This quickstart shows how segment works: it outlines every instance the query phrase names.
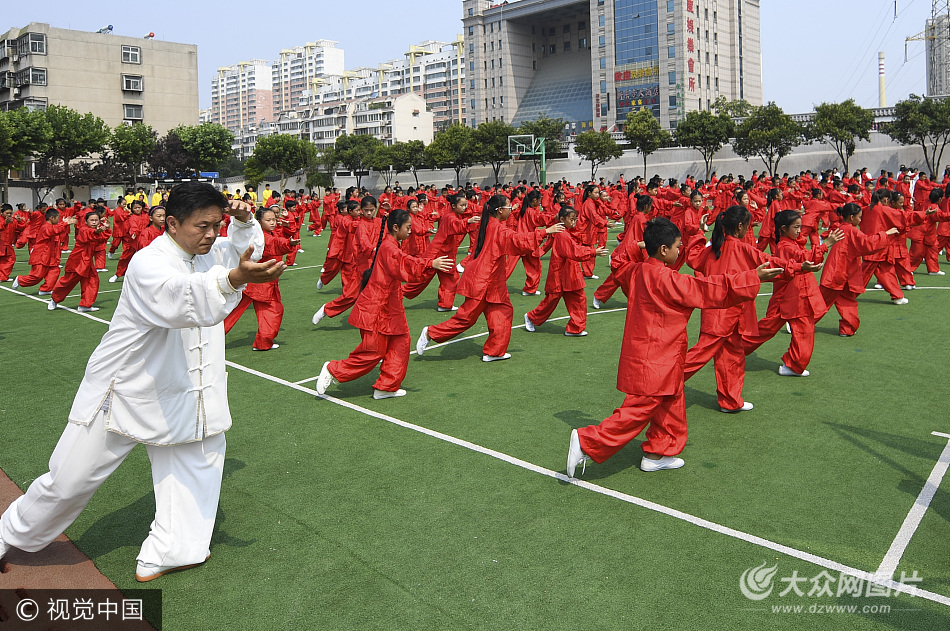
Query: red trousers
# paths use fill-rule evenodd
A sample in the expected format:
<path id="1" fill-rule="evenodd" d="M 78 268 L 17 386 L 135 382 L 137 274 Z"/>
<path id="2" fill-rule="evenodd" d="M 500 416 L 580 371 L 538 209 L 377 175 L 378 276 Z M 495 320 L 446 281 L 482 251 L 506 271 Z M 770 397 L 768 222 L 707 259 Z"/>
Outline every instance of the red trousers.
<path id="1" fill-rule="evenodd" d="M 507 350 L 511 334 L 513 308 L 510 303 L 491 303 L 484 299 L 467 298 L 450 319 L 438 325 L 428 327 L 427 335 L 434 342 L 441 343 L 453 338 L 472 327 L 477 321 L 479 316 L 484 313 L 489 332 L 488 338 L 483 346 L 483 354 L 493 356 L 502 356 Z"/>
<path id="2" fill-rule="evenodd" d="M 341 383 L 357 379 L 372 371 L 381 360 L 380 375 L 374 385 L 374 389 L 391 392 L 398 390 L 407 372 L 411 340 L 408 334 L 391 336 L 360 329 L 362 341 L 345 360 L 336 360 L 329 363 L 328 370 L 335 379 Z"/>
<path id="3" fill-rule="evenodd" d="M 6 254 L 0 255 L 0 281 L 5 281 L 9 279 L 12 268 L 16 261 L 16 253 L 12 246 Z"/>
<path id="4" fill-rule="evenodd" d="M 946 261 L 950 264 L 950 235 L 938 235 L 937 238 L 936 252 L 939 254 L 940 250 L 945 250 Z"/>
<path id="5" fill-rule="evenodd" d="M 100 280 L 98 274 L 93 270 L 89 276 L 84 276 L 74 271 L 67 271 L 56 283 L 51 296 L 54 302 L 59 303 L 64 301 L 77 283 L 80 285 L 81 295 L 79 306 L 86 307 L 91 307 L 95 303 L 98 293 Z"/>
<path id="6" fill-rule="evenodd" d="M 121 277 L 125 275 L 129 263 L 135 252 L 131 240 L 123 240 L 123 245 L 121 254 L 117 266 L 116 276 Z"/>
<path id="7" fill-rule="evenodd" d="M 548 320 L 562 298 L 568 311 L 570 319 L 566 327 L 566 333 L 582 333 L 586 328 L 587 312 L 586 295 L 583 289 L 573 291 L 563 292 L 547 292 L 539 305 L 527 314 L 528 319 L 537 326 L 541 325 Z"/>
<path id="8" fill-rule="evenodd" d="M 898 281 L 902 285 L 914 285 L 913 270 L 910 266 L 910 257 L 905 257 L 895 260 L 894 267 Z"/>
<path id="9" fill-rule="evenodd" d="M 611 272 L 602 284 L 595 290 L 594 295 L 595 298 L 602 303 L 610 299 L 617 289 L 622 289 L 616 279 L 615 275 Z"/>
<path id="10" fill-rule="evenodd" d="M 236 307 L 225 319 L 225 333 L 229 332 L 252 303 L 258 320 L 258 330 L 253 345 L 257 349 L 266 350 L 272 347 L 281 325 L 284 308 L 281 301 L 277 300 L 260 301 L 254 300 L 245 293 Z"/>
<path id="11" fill-rule="evenodd" d="M 857 294 L 847 289 L 836 290 L 823 286 L 819 287 L 823 299 L 829 311 L 833 305 L 837 310 L 840 316 L 839 325 L 839 334 L 844 335 L 854 335 L 860 324 L 860 320 L 858 314 Z"/>
<path id="12" fill-rule="evenodd" d="M 782 358 L 783 363 L 794 372 L 801 373 L 806 369 L 812 355 L 814 346 L 814 340 L 815 320 L 814 316 L 804 316 L 788 320 L 792 333 L 792 338 L 789 348 Z M 746 356 L 750 354 L 771 338 L 783 327 L 786 322 L 777 310 L 770 309 L 764 318 L 760 319 L 758 323 L 759 334 L 754 336 L 742 336 Z"/>
<path id="13" fill-rule="evenodd" d="M 37 284 L 43 281 L 39 291 L 52 291 L 59 277 L 60 269 L 58 265 L 49 266 L 39 265 L 32 266 L 30 274 L 26 276 L 17 276 L 17 282 L 22 287 L 29 287 Z"/>
<path id="14" fill-rule="evenodd" d="M 698 341 L 687 353 L 684 368 L 684 381 L 689 379 L 712 359 L 714 362 L 719 406 L 728 410 L 736 410 L 742 407 L 745 402 L 742 396 L 745 372 L 745 353 L 741 334 L 737 330 L 725 337 L 714 335 L 701 331 Z"/>
<path id="15" fill-rule="evenodd" d="M 819 237 L 820 230 L 809 226 L 803 226 L 800 237 L 810 242 L 810 248 L 813 249 L 820 243 L 820 235 Z"/>
<path id="16" fill-rule="evenodd" d="M 97 269 L 106 269 L 106 251 L 105 247 L 100 248 L 102 249 L 96 250 L 94 264 Z"/>
<path id="17" fill-rule="evenodd" d="M 114 234 L 111 241 L 111 244 L 108 250 L 110 254 L 114 254 L 117 251 L 119 244 L 124 242 L 125 238 Z M 125 249 L 123 246 L 123 250 Z"/>
<path id="18" fill-rule="evenodd" d="M 358 265 L 354 264 L 343 264 L 341 279 L 343 287 L 341 296 L 324 305 L 324 311 L 325 315 L 332 318 L 337 316 L 349 309 L 355 304 L 361 289 L 361 272 Z"/>
<path id="19" fill-rule="evenodd" d="M 864 276 L 864 284 L 867 285 L 872 276 L 875 276 L 884 289 L 888 292 L 892 300 L 903 298 L 904 295 L 897 277 L 896 271 L 892 263 L 885 261 L 871 261 L 865 260 L 862 265 Z"/>
<path id="20" fill-rule="evenodd" d="M 756 242 L 756 247 L 761 251 L 766 251 L 773 242 L 770 238 L 766 237 L 759 236 Z"/>
<path id="21" fill-rule="evenodd" d="M 655 397 L 627 394 L 622 405 L 599 424 L 578 429 L 579 442 L 583 451 L 598 463 L 604 462 L 637 436 L 647 427 L 646 441 L 641 444 L 641 449 L 646 453 L 668 456 L 674 456 L 682 452 L 687 438 L 685 395 L 681 392 L 675 395 Z"/>
<path id="22" fill-rule="evenodd" d="M 454 304 L 459 277 L 459 274 L 454 264 L 449 272 L 437 271 L 431 268 L 426 269 L 425 273 L 421 279 L 404 284 L 404 298 L 413 299 L 419 296 L 437 274 L 439 278 L 438 306 L 444 308 L 451 308 Z"/>
<path id="23" fill-rule="evenodd" d="M 507 261 L 507 276 L 509 279 L 516 267 L 519 260 L 523 263 L 526 274 L 526 281 L 522 291 L 526 293 L 534 293 L 538 291 L 543 270 L 540 257 L 536 257 L 530 255 L 519 257 L 515 255 L 509 255 Z"/>
<path id="24" fill-rule="evenodd" d="M 913 241 L 910 250 L 910 254 L 909 269 L 916 270 L 922 262 L 926 261 L 926 267 L 928 272 L 935 272 L 939 271 L 939 253 L 940 249 L 935 238 L 931 238 L 932 243 L 928 243 L 926 239 L 919 241 Z"/>
<path id="25" fill-rule="evenodd" d="M 296 257 L 300 247 L 295 247 L 287 256 L 286 261 L 287 266 L 291 266 L 295 264 Z M 295 236 L 291 237 L 295 239 L 299 239 L 299 233 Z"/>
<path id="26" fill-rule="evenodd" d="M 590 278 L 594 275 L 596 264 L 596 257 L 592 257 L 588 259 L 581 262 L 582 271 L 585 278 Z"/>
<path id="27" fill-rule="evenodd" d="M 332 258 L 327 258 L 323 266 L 323 271 L 321 272 L 320 281 L 325 285 L 329 284 L 343 268 L 343 262 L 338 258 L 334 257 Z"/>

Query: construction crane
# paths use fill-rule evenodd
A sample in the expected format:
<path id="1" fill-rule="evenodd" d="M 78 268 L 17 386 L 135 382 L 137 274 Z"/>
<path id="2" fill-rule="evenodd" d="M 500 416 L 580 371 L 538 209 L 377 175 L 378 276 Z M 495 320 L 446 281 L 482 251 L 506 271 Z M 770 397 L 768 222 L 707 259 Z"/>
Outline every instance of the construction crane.
<path id="1" fill-rule="evenodd" d="M 924 41 L 926 46 L 927 80 L 927 97 L 940 97 L 947 96 L 950 91 L 950 0 L 933 0 L 932 5 L 931 18 L 927 20 L 924 31 L 905 39 L 905 64 L 908 60 L 908 42 Z"/>

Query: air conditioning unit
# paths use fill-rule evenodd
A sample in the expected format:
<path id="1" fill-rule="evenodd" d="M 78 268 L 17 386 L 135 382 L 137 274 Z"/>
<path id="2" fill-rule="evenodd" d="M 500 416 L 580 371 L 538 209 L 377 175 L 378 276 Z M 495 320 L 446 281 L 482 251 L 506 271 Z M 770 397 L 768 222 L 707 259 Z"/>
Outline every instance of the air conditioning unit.
<path id="1" fill-rule="evenodd" d="M 19 96 L 20 92 L 20 88 L 13 88 L 13 92 L 12 90 L 13 96 Z"/>
<path id="2" fill-rule="evenodd" d="M 17 54 L 13 54 L 11 57 L 13 62 L 15 63 L 19 61 L 19 55 Z"/>

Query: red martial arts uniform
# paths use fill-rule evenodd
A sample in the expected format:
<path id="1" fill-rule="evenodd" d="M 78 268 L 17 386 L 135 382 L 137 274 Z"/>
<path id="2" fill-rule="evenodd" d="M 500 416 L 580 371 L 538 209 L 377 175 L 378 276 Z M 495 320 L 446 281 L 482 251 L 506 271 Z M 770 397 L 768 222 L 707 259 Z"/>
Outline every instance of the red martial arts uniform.
<path id="1" fill-rule="evenodd" d="M 60 247 L 60 238 L 69 230 L 69 224 L 61 222 L 54 225 L 47 222 L 39 230 L 29 257 L 29 263 L 32 267 L 29 275 L 16 277 L 16 282 L 21 287 L 29 287 L 44 281 L 39 290 L 43 292 L 51 292 L 56 284 L 60 271 L 61 252 Z"/>
<path id="2" fill-rule="evenodd" d="M 534 294 L 538 291 L 543 270 L 539 249 L 520 257 L 512 255 L 508 257 L 506 273 L 506 277 L 510 278 L 516 267 L 519 260 L 523 263 L 526 274 L 526 279 L 522 292 L 528 294 Z M 555 222 L 557 217 L 556 213 L 546 212 L 539 208 L 533 208 L 529 206 L 522 209 L 524 212 L 512 210 L 511 217 L 515 218 L 515 230 L 520 233 L 532 232 L 540 228 L 550 226 Z"/>
<path id="3" fill-rule="evenodd" d="M 57 304 L 63 302 L 78 282 L 80 286 L 81 296 L 79 307 L 92 307 L 96 300 L 99 288 L 99 277 L 94 260 L 96 251 L 110 239 L 111 231 L 107 229 L 100 231 L 83 224 L 76 236 L 76 241 L 74 247 L 67 260 L 63 277 L 59 279 L 52 291 L 52 301 Z"/>
<path id="4" fill-rule="evenodd" d="M 734 275 L 699 278 L 678 274 L 653 257 L 644 262 L 629 265 L 621 275 L 620 281 L 629 298 L 617 377 L 617 388 L 627 395 L 621 407 L 598 425 L 577 429 L 581 449 L 597 463 L 604 462 L 637 436 L 648 424 L 647 439 L 641 446 L 643 452 L 673 457 L 681 452 L 686 442 L 687 432 L 683 371 L 688 343 L 686 328 L 692 309 L 726 308 L 755 298 L 761 285 L 755 270 Z"/>
<path id="5" fill-rule="evenodd" d="M 326 258 L 322 268 L 320 280 L 323 285 L 328 284 L 343 269 L 343 254 L 348 239 L 356 226 L 356 221 L 347 214 L 334 214 L 328 218 L 331 231 Z"/>
<path id="6" fill-rule="evenodd" d="M 333 318 L 351 308 L 355 303 L 360 293 L 360 287 L 363 272 L 370 267 L 371 259 L 377 243 L 381 218 L 373 218 L 369 219 L 362 217 L 354 221 L 350 238 L 344 247 L 342 277 L 343 291 L 339 297 L 325 304 L 323 308 L 325 316 Z"/>
<path id="7" fill-rule="evenodd" d="M 438 306 L 444 309 L 451 309 L 453 305 L 459 280 L 459 274 L 455 266 L 458 248 L 468 230 L 467 220 L 455 213 L 450 209 L 446 209 L 440 218 L 438 229 L 432 241 L 425 252 L 424 258 L 431 260 L 440 257 L 449 257 L 453 267 L 447 272 L 437 271 L 431 268 L 426 270 L 420 279 L 409 282 L 404 288 L 404 296 L 408 299 L 413 299 L 420 295 L 437 273 L 439 278 Z"/>
<path id="8" fill-rule="evenodd" d="M 586 285 L 581 268 L 578 264 L 596 256 L 596 246 L 579 244 L 567 231 L 554 234 L 544 297 L 538 306 L 527 314 L 527 318 L 537 327 L 548 320 L 562 298 L 570 316 L 565 332 L 571 334 L 581 334 L 586 328 L 587 310 L 585 289 Z"/>
<path id="9" fill-rule="evenodd" d="M 138 251 L 137 240 L 140 233 L 150 224 L 151 218 L 144 212 L 137 215 L 132 214 L 126 223 L 127 234 L 123 240 L 123 249 L 117 266 L 116 277 L 123 277 L 126 273 L 129 262 L 136 251 Z"/>
<path id="10" fill-rule="evenodd" d="M 875 252 L 864 257 L 863 270 L 864 286 L 870 281 L 872 275 L 876 276 L 880 283 L 894 301 L 904 297 L 901 285 L 914 284 L 912 274 L 908 268 L 909 254 L 906 244 L 908 227 L 923 223 L 926 219 L 925 211 L 907 211 L 879 203 L 863 213 L 860 225 L 862 231 L 866 234 L 874 234 L 897 227 L 901 232 L 888 237 L 888 247 L 880 252 Z"/>
<path id="11" fill-rule="evenodd" d="M 13 267 L 16 261 L 15 244 L 19 236 L 26 227 L 27 223 L 19 220 L 13 215 L 7 223 L 1 215 L 0 218 L 0 281 L 4 281 L 8 280 Z"/>
<path id="12" fill-rule="evenodd" d="M 845 234 L 845 238 L 832 246 L 822 271 L 820 286 L 821 295 L 827 310 L 835 306 L 840 316 L 839 327 L 839 334 L 843 336 L 853 336 L 859 326 L 857 296 L 865 292 L 864 275 L 860 261 L 860 257 L 882 251 L 888 247 L 888 235 L 883 231 L 873 235 L 866 235 L 856 227 L 848 223 L 842 223 L 839 227 Z"/>

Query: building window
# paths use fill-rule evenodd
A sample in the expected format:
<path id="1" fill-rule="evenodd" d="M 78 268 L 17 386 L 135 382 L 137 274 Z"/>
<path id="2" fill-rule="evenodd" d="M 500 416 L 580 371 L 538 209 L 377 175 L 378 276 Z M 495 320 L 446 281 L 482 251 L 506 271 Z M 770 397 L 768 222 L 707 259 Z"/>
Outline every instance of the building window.
<path id="1" fill-rule="evenodd" d="M 606 37 L 604 36 L 600 36 L 599 39 L 599 47 L 603 47 L 602 48 L 606 46 Z"/>
<path id="2" fill-rule="evenodd" d="M 473 15 L 473 10 L 474 9 L 470 8 L 468 10 L 468 15 L 471 16 Z"/>
<path id="3" fill-rule="evenodd" d="M 607 91 L 607 82 L 603 79 L 600 83 L 600 92 L 602 93 L 606 93 Z"/>
<path id="4" fill-rule="evenodd" d="M 668 35 L 676 34 L 675 33 L 675 25 L 672 23 L 668 23 L 667 28 L 668 26 Z"/>
<path id="5" fill-rule="evenodd" d="M 127 120 L 139 121 L 143 120 L 143 106 L 135 104 L 124 104 L 124 119 Z"/>
<path id="6" fill-rule="evenodd" d="M 676 73 L 675 71 L 673 72 L 669 72 L 669 85 L 675 85 L 676 83 Z"/>
<path id="7" fill-rule="evenodd" d="M 556 45 L 551 44 L 549 50 L 550 54 L 552 55 L 556 54 Z"/>
<path id="8" fill-rule="evenodd" d="M 580 21 L 582 22 L 578 22 L 578 29 L 579 31 L 587 29 L 586 28 L 586 22 L 584 21 Z"/>
<path id="9" fill-rule="evenodd" d="M 581 38 L 579 41 L 578 46 L 579 50 L 584 50 L 588 48 L 588 42 L 587 38 Z"/>
<path id="10" fill-rule="evenodd" d="M 675 58 L 675 46 L 669 46 L 668 49 L 668 58 Z"/>
<path id="11" fill-rule="evenodd" d="M 674 0 L 668 0 L 667 3 L 667 11 L 669 12 L 673 12 L 675 3 Z"/>
<path id="12" fill-rule="evenodd" d="M 144 89 L 144 83 L 143 76 L 137 75 L 122 75 L 122 80 L 123 90 L 128 91 L 142 92 Z"/>
<path id="13" fill-rule="evenodd" d="M 556 36 L 556 28 L 554 27 L 550 27 L 548 33 L 549 36 L 552 37 Z"/>
<path id="14" fill-rule="evenodd" d="M 468 34 L 471 36 L 475 35 L 474 34 L 474 27 L 472 26 L 470 26 L 468 30 Z"/>
<path id="15" fill-rule="evenodd" d="M 563 33 L 569 35 L 571 32 L 571 28 L 570 24 L 564 24 L 563 29 Z"/>
<path id="16" fill-rule="evenodd" d="M 141 51 L 140 47 L 122 45 L 121 49 L 122 57 L 122 63 L 132 63 L 137 64 L 141 63 Z"/>
<path id="17" fill-rule="evenodd" d="M 571 51 L 571 42 L 569 41 L 565 41 L 563 46 L 564 48 L 564 52 L 566 53 Z"/>
<path id="18" fill-rule="evenodd" d="M 47 70 L 44 68 L 30 68 L 30 85 L 36 85 L 43 86 L 47 85 Z"/>
<path id="19" fill-rule="evenodd" d="M 29 36 L 30 53 L 44 55 L 46 54 L 46 35 L 42 33 L 30 33 Z"/>
<path id="20" fill-rule="evenodd" d="M 599 17 L 599 26 L 604 27 L 605 25 L 605 15 L 601 14 Z"/>
<path id="21" fill-rule="evenodd" d="M 600 67 L 601 69 L 605 69 L 607 65 L 606 62 L 606 58 L 604 57 L 600 57 Z"/>
<path id="22" fill-rule="evenodd" d="M 472 79 L 470 81 L 470 88 L 474 90 L 475 88 L 475 81 L 476 80 Z"/>
<path id="23" fill-rule="evenodd" d="M 669 107 L 672 108 L 676 108 L 677 106 L 677 98 L 675 95 L 671 95 L 670 97 L 669 95 Z"/>

